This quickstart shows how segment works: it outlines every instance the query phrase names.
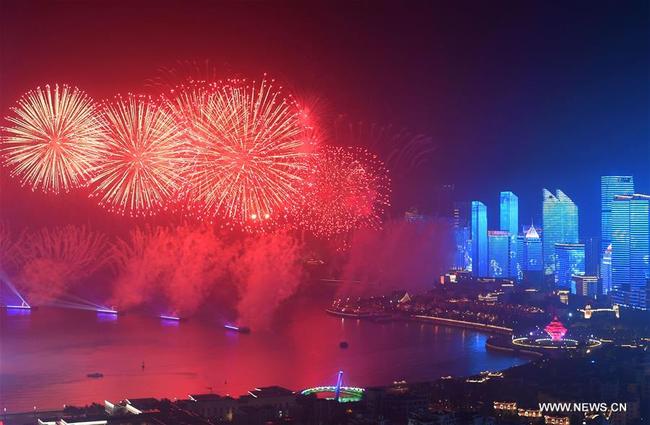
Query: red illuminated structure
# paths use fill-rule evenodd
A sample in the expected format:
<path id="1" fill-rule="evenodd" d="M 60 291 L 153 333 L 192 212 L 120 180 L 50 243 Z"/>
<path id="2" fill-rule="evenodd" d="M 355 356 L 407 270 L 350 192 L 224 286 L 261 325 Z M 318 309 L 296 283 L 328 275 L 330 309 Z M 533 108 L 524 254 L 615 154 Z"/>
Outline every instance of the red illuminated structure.
<path id="1" fill-rule="evenodd" d="M 551 322 L 544 328 L 545 332 L 550 336 L 552 341 L 562 341 L 567 331 L 564 325 L 558 320 L 556 315 Z"/>

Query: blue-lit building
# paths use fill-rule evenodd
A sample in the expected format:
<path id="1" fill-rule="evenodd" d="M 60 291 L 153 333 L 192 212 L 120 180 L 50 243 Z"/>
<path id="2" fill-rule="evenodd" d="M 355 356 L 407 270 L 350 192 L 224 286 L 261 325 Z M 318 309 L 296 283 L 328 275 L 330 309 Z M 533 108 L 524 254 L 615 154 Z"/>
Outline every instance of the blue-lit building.
<path id="1" fill-rule="evenodd" d="M 519 242 L 518 236 L 510 234 L 509 237 L 509 272 L 508 277 L 509 277 L 517 281 L 522 281 L 523 275 L 519 261 L 519 250 L 518 246 Z"/>
<path id="2" fill-rule="evenodd" d="M 600 270 L 600 275 L 602 283 L 602 294 L 606 295 L 610 293 L 612 289 L 612 245 L 610 244 L 605 250 L 602 257 L 601 261 Z"/>
<path id="3" fill-rule="evenodd" d="M 456 248 L 455 253 L 454 264 L 454 268 L 458 270 L 471 270 L 471 259 L 469 258 L 468 247 L 470 239 L 470 231 L 469 227 L 465 226 L 463 227 L 455 228 L 454 231 Z"/>
<path id="4" fill-rule="evenodd" d="M 650 276 L 650 196 L 646 195 L 635 194 L 633 195 L 616 195 L 612 204 L 611 216 L 612 254 L 612 299 L 614 303 L 634 308 L 648 309 L 648 283 Z"/>
<path id="5" fill-rule="evenodd" d="M 543 268 L 542 241 L 536 228 L 532 224 L 521 237 L 519 237 L 518 253 L 518 258 L 521 269 L 524 274 L 528 272 L 541 272 Z"/>
<path id="6" fill-rule="evenodd" d="M 472 201 L 471 206 L 471 231 L 472 251 L 471 255 L 472 259 L 472 274 L 476 277 L 488 277 L 488 245 L 487 222 L 487 210 L 485 204 L 479 201 Z"/>
<path id="7" fill-rule="evenodd" d="M 471 271 L 471 212 L 471 204 L 468 202 L 455 202 L 452 211 L 452 222 L 454 231 L 456 247 L 454 262 L 454 269 L 463 270 Z"/>
<path id="8" fill-rule="evenodd" d="M 634 181 L 632 176 L 601 176 L 601 233 L 600 250 L 602 254 L 611 243 L 612 239 L 611 217 L 612 211 L 612 204 L 615 196 L 620 195 L 630 195 L 634 193 Z"/>
<path id="9" fill-rule="evenodd" d="M 553 275 L 555 271 L 556 259 L 556 255 L 555 248 L 556 244 L 575 244 L 579 242 L 578 208 L 566 194 L 559 190 L 554 194 L 543 188 L 543 227 L 544 231 L 542 240 L 544 273 L 547 275 Z"/>
<path id="10" fill-rule="evenodd" d="M 598 294 L 598 277 L 594 275 L 574 275 L 572 278 L 571 294 L 578 295 L 585 297 L 593 298 L 597 298 Z"/>
<path id="11" fill-rule="evenodd" d="M 515 237 L 518 233 L 518 197 L 513 193 L 509 191 L 504 191 L 500 193 L 500 230 L 511 233 L 509 234 Z"/>
<path id="12" fill-rule="evenodd" d="M 500 194 L 500 200 L 499 204 L 500 210 L 500 231 L 508 233 L 510 238 L 509 242 L 508 263 L 508 269 L 504 271 L 504 276 L 518 280 L 521 278 L 521 270 L 518 264 L 517 254 L 518 252 L 517 247 L 518 241 L 517 237 L 519 224 L 518 215 L 519 217 L 518 198 L 513 192 L 503 190 Z"/>
<path id="13" fill-rule="evenodd" d="M 585 248 L 584 244 L 574 243 L 559 243 L 555 245 L 555 264 L 554 271 L 556 288 L 568 290 L 571 289 L 574 275 L 585 275 Z"/>
<path id="14" fill-rule="evenodd" d="M 488 231 L 488 254 L 489 258 L 488 275 L 490 277 L 503 278 L 510 277 L 510 233 L 506 231 Z"/>
<path id="15" fill-rule="evenodd" d="M 599 276 L 600 265 L 602 257 L 602 254 L 600 242 L 600 237 L 588 237 L 583 240 L 585 247 L 585 274 L 593 276 Z"/>

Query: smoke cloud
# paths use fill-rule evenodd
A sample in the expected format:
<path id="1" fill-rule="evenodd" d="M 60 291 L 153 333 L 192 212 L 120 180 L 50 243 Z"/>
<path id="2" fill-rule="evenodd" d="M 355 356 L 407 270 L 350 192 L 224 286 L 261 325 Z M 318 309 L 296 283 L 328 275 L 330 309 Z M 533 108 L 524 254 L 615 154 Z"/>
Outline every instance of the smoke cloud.
<path id="1" fill-rule="evenodd" d="M 240 289 L 240 298 L 237 307 L 240 317 L 244 322 L 256 327 L 267 327 L 272 314 L 280 303 L 288 298 L 295 292 L 303 278 L 303 267 L 301 258 L 305 246 L 289 233 L 280 232 L 278 233 L 264 234 L 249 238 L 244 241 L 240 254 L 233 263 L 232 268 L 233 276 Z"/>
<path id="2" fill-rule="evenodd" d="M 254 235 L 245 235 L 232 239 L 206 226 L 201 225 L 197 227 L 183 226 L 172 228 L 138 229 L 132 233 L 130 241 L 120 241 L 115 247 L 118 269 L 113 301 L 118 307 L 124 309 L 162 300 L 175 314 L 190 315 L 210 301 L 236 308 L 241 323 L 258 328 L 267 326 L 276 307 L 295 292 L 302 280 L 302 266 L 301 262 L 303 246 L 291 233 L 282 232 Z"/>
<path id="3" fill-rule="evenodd" d="M 342 278 L 349 283 L 340 290 L 361 295 L 365 293 L 385 293 L 392 290 L 403 289 L 411 291 L 422 291 L 430 288 L 439 274 L 450 266 L 453 249 L 453 240 L 450 224 L 443 220 L 427 220 L 411 222 L 400 219 L 387 221 L 381 230 L 364 229 L 356 231 L 351 240 L 348 259 L 342 270 Z"/>

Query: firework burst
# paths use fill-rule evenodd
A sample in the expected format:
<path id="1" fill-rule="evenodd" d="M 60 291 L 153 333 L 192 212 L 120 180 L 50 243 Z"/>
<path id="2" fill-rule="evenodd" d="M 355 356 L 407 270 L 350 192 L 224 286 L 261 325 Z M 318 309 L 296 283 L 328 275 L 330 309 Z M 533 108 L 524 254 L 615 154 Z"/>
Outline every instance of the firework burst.
<path id="1" fill-rule="evenodd" d="M 29 185 L 32 189 L 52 193 L 67 192 L 71 189 L 87 184 L 93 165 L 93 161 L 101 132 L 101 128 L 93 100 L 80 90 L 66 85 L 55 85 L 53 89 L 47 84 L 25 94 L 12 109 L 13 114 L 6 119 L 11 125 L 5 128 L 5 136 L 3 140 L 5 159 L 5 165 L 11 168 L 11 175 L 19 179 L 23 185 Z"/>
<path id="2" fill-rule="evenodd" d="M 147 97 L 130 95 L 126 98 L 117 97 L 114 103 L 104 105 L 103 111 L 104 133 L 101 144 L 98 149 L 99 157 L 92 181 L 94 187 L 91 196 L 98 198 L 101 205 L 119 213 L 127 213 L 133 216 L 150 215 L 165 207 L 181 188 L 187 163 L 184 133 L 168 110 L 162 105 Z"/>
<path id="3" fill-rule="evenodd" d="M 356 122 L 350 122 L 346 116 L 342 115 L 333 123 L 334 140 L 343 141 L 348 145 L 365 147 L 379 154 L 394 178 L 403 178 L 411 175 L 415 171 L 427 165 L 431 160 L 436 150 L 436 145 L 431 137 L 423 134 L 414 133 L 404 128 L 399 129 L 391 125 L 380 125 L 372 123 Z"/>
<path id="4" fill-rule="evenodd" d="M 351 148 L 329 147 L 323 150 L 315 161 L 312 179 L 306 190 L 305 202 L 301 210 L 300 223 L 318 236 L 331 237 L 344 234 L 357 228 L 376 228 L 380 223 L 385 208 L 389 206 L 390 180 L 382 162 L 363 148 Z"/>
<path id="5" fill-rule="evenodd" d="M 302 194 L 303 178 L 313 154 L 313 134 L 308 124 L 309 119 L 291 98 L 283 97 L 279 88 L 264 79 L 261 83 L 248 83 L 242 80 L 230 80 L 226 82 L 177 93 L 171 102 L 176 113 L 184 122 L 190 136 L 193 152 L 187 197 L 192 200 L 195 213 L 200 216 L 219 217 L 231 223 L 237 223 L 246 228 L 259 227 L 261 223 L 277 221 L 296 205 Z"/>

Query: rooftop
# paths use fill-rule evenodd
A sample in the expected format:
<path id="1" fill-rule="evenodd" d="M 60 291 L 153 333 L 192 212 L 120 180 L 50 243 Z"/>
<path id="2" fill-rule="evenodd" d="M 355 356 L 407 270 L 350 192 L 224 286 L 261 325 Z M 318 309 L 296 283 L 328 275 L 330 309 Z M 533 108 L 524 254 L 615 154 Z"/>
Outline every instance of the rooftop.
<path id="1" fill-rule="evenodd" d="M 640 194 L 633 194 L 631 195 L 616 195 L 614 196 L 614 200 L 620 201 L 631 200 L 650 200 L 650 195 Z"/>
<path id="2" fill-rule="evenodd" d="M 294 394 L 294 392 L 288 389 L 282 387 L 276 386 L 271 386 L 267 387 L 256 388 L 248 392 L 250 395 L 256 398 L 266 398 L 279 397 L 290 396 Z"/>

